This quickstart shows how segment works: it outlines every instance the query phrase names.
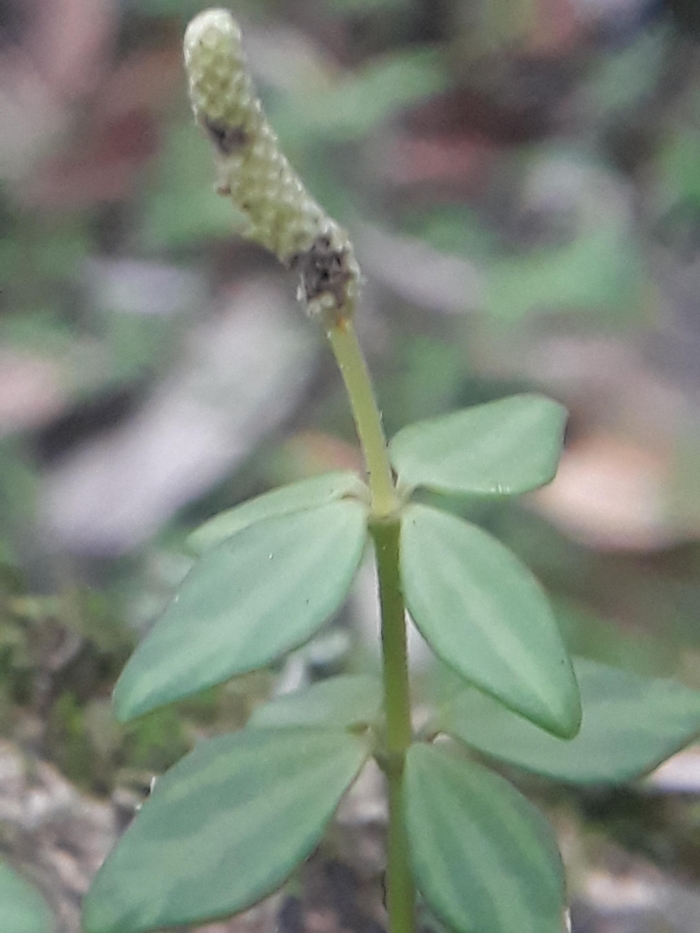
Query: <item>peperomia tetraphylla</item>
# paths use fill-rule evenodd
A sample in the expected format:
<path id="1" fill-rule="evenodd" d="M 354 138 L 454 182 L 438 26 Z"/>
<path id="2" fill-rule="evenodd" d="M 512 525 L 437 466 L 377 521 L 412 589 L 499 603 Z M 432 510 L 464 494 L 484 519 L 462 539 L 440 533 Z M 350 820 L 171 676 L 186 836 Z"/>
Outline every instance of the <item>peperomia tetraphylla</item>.
<path id="1" fill-rule="evenodd" d="M 310 639 L 343 603 L 369 542 L 377 564 L 382 624 L 382 677 L 341 675 L 260 707 L 242 731 L 203 741 L 164 776 L 97 876 L 84 904 L 85 933 L 136 933 L 222 918 L 244 910 L 274 891 L 317 846 L 341 799 L 372 757 L 385 773 L 389 806 L 386 883 L 390 933 L 413 933 L 418 899 L 458 933 L 561 933 L 565 914 L 564 874 L 554 836 L 545 819 L 512 785 L 477 759 L 501 762 L 571 783 L 610 783 L 643 775 L 700 731 L 700 694 L 668 681 L 653 681 L 581 658 L 572 665 L 545 594 L 530 572 L 501 542 L 445 509 L 421 503 L 420 491 L 468 499 L 516 496 L 550 482 L 556 472 L 567 414 L 560 404 L 536 394 L 514 396 L 402 429 L 387 446 L 371 381 L 352 325 L 361 277 L 348 234 L 313 200 L 279 147 L 248 74 L 238 26 L 226 9 L 201 12 L 185 32 L 185 58 L 194 117 L 213 145 L 219 173 L 218 193 L 230 197 L 247 220 L 247 234 L 300 274 L 299 296 L 310 317 L 324 329 L 343 376 L 365 459 L 366 479 L 347 471 L 316 477 L 276 490 L 219 515 L 196 531 L 191 542 L 201 556 L 174 598 L 125 667 L 114 693 L 115 712 L 122 722 L 239 674 L 269 665 Z M 452 669 L 459 686 L 418 735 L 412 728 L 406 637 L 406 609 L 438 658 Z"/>

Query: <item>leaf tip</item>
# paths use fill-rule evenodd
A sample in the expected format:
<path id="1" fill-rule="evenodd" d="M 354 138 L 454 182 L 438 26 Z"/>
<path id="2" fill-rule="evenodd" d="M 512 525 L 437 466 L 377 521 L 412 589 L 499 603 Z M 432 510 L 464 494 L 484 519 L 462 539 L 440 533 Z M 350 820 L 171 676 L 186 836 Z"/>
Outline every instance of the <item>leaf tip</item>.
<path id="1" fill-rule="evenodd" d="M 138 694 L 129 683 L 128 672 L 128 664 L 117 681 L 112 693 L 112 708 L 114 716 L 119 723 L 124 724 L 149 711 L 155 704 L 149 704 L 147 698 L 139 698 Z"/>
<path id="2" fill-rule="evenodd" d="M 571 665 L 567 662 L 570 673 L 569 682 L 561 693 L 562 701 L 560 707 L 550 718 L 546 726 L 551 733 L 561 739 L 570 740 L 576 737 L 580 730 L 583 716 L 580 694 L 577 681 Z"/>

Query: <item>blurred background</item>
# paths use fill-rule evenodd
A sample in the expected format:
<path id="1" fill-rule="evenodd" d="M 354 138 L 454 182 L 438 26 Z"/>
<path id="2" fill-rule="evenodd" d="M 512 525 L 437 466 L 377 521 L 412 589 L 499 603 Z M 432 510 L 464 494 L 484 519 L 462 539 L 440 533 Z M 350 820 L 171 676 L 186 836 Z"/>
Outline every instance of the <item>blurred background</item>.
<path id="1" fill-rule="evenodd" d="M 330 469 L 362 468 L 350 417 L 330 353 L 294 301 L 295 283 L 270 256 L 235 235 L 240 217 L 216 194 L 211 149 L 192 124 L 181 65 L 181 37 L 188 18 L 208 4 L 190 0 L 0 0 L 0 854 L 44 892 L 60 933 L 78 933 L 79 901 L 100 861 L 149 789 L 151 778 L 177 760 L 199 736 L 240 726 L 261 699 L 332 673 L 376 666 L 376 618 L 371 571 L 363 571 L 344 614 L 275 671 L 245 677 L 122 728 L 111 718 L 109 694 L 124 661 L 193 562 L 183 541 L 210 514 L 278 484 Z M 236 0 L 252 70 L 287 153 L 318 199 L 352 232 L 366 279 L 357 328 L 368 352 L 389 434 L 412 421 L 523 390 L 541 390 L 566 403 L 571 413 L 566 450 L 555 484 L 521 502 L 455 508 L 482 523 L 528 562 L 548 588 L 573 652 L 700 688 L 700 7 L 695 0 Z M 523 785 L 546 807 L 557 828 L 567 863 L 575 933 L 700 933 L 700 752 L 689 749 L 640 785 L 602 791 Z M 381 927 L 382 789 L 369 778 L 341 813 L 341 825 L 295 886 L 243 919 L 208 930 L 299 933 L 378 933 Z M 414 653 L 420 701 L 438 679 L 418 641 Z"/>

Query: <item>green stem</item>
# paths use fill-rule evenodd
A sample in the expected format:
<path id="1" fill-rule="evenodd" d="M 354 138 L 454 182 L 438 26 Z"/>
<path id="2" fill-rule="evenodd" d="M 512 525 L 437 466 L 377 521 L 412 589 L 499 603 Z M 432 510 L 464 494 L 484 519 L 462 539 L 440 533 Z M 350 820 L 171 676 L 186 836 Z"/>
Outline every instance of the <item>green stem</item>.
<path id="1" fill-rule="evenodd" d="M 388 516 L 398 508 L 398 502 L 389 460 L 386 441 L 377 404 L 367 368 L 351 319 L 347 317 L 329 329 L 327 334 L 340 369 L 349 398 L 368 473 L 373 515 L 380 517 Z"/>
<path id="2" fill-rule="evenodd" d="M 390 757 L 403 756 L 411 743 L 410 703 L 405 615 L 405 609 L 400 579 L 399 558 L 399 545 L 400 523 L 397 518 L 384 521 L 379 520 L 372 523 L 371 530 L 375 545 L 378 575 L 382 625 L 383 672 L 386 695 L 385 699 L 387 727 L 387 751 Z"/>
<path id="3" fill-rule="evenodd" d="M 375 521 L 371 527 L 376 552 L 382 623 L 383 670 L 386 724 L 386 760 L 384 764 L 388 785 L 389 809 L 389 825 L 387 863 L 387 901 L 390 933 L 410 933 L 414 930 L 415 916 L 415 892 L 408 852 L 408 843 L 403 812 L 402 779 L 405 756 L 412 740 L 405 612 L 400 580 L 399 561 L 399 543 L 400 523 L 397 518 L 387 521 Z"/>
<path id="4" fill-rule="evenodd" d="M 405 756 L 412 740 L 405 612 L 399 565 L 400 505 L 393 479 L 381 418 L 365 361 L 350 319 L 345 318 L 328 330 L 328 337 L 338 362 L 349 397 L 369 476 L 372 515 L 370 529 L 375 544 L 381 609 L 384 698 L 386 721 L 386 747 L 381 762 L 387 777 L 389 805 L 389 821 L 387 855 L 387 903 L 390 933 L 413 933 L 415 926 L 415 891 L 409 858 L 402 799 L 403 788 L 402 779 Z"/>

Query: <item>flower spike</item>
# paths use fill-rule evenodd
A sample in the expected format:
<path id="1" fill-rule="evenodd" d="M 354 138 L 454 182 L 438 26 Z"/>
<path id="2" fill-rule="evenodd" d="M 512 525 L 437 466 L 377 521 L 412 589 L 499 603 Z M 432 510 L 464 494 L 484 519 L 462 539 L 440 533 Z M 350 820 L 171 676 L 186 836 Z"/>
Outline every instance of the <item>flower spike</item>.
<path id="1" fill-rule="evenodd" d="M 196 16 L 188 26 L 184 40 L 184 54 L 189 83 L 189 93 L 195 118 L 213 144 L 220 173 L 219 193 L 228 195 L 248 220 L 244 235 L 273 252 L 286 266 L 298 269 L 301 278 L 298 295 L 310 315 L 330 327 L 352 315 L 359 288 L 360 273 L 348 235 L 313 199 L 281 150 L 277 136 L 267 120 L 248 71 L 241 41 L 241 31 L 231 14 L 226 9 L 209 9 Z"/>

